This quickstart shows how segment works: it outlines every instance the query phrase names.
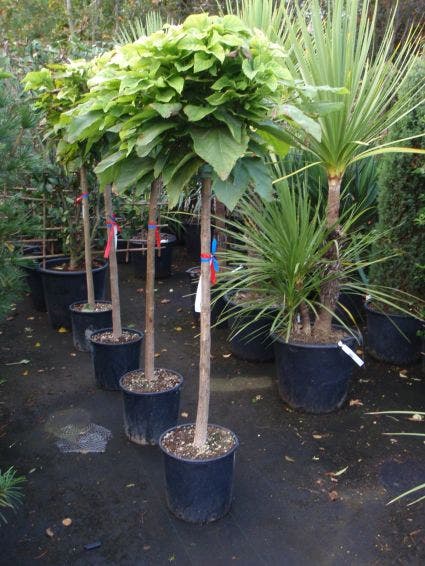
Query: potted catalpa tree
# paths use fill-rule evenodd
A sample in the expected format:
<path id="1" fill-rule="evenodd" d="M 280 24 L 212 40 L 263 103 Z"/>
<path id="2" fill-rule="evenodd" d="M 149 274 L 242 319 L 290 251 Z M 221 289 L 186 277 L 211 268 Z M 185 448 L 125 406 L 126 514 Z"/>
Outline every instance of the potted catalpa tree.
<path id="1" fill-rule="evenodd" d="M 288 101 L 299 103 L 303 94 L 298 91 L 285 65 L 286 56 L 279 47 L 268 42 L 261 32 L 251 32 L 236 16 L 212 17 L 205 14 L 189 17 L 181 26 L 172 26 L 118 49 L 108 65 L 91 82 L 90 103 L 85 104 L 86 116 L 103 113 L 102 128 L 106 124 L 119 134 L 119 140 L 96 169 L 104 183 L 113 183 L 117 190 L 129 181 L 136 183 L 148 176 L 152 179 L 151 204 L 154 211 L 156 185 L 162 182 L 167 192 L 170 207 L 174 206 L 182 192 L 196 173 L 201 174 L 201 280 L 199 292 L 201 307 L 201 323 L 198 409 L 196 423 L 174 427 L 163 434 L 159 442 L 165 458 L 168 505 L 173 513 L 187 521 L 206 522 L 218 519 L 228 511 L 231 501 L 234 459 L 238 442 L 234 433 L 220 426 L 209 424 L 210 369 L 210 283 L 215 262 L 211 249 L 211 199 L 213 191 L 222 203 L 231 209 L 249 187 L 266 197 L 271 197 L 272 187 L 265 161 L 270 146 L 283 154 L 289 148 L 273 133 L 258 130 L 259 123 L 268 118 L 279 104 L 287 102 L 307 128 L 315 126 L 314 122 Z M 144 380 L 159 380 L 152 366 L 145 366 Z M 117 116 L 110 127 L 110 116 Z"/>
<path id="2" fill-rule="evenodd" d="M 66 197 L 70 202 L 69 206 L 81 208 L 76 213 L 80 222 L 82 218 L 84 238 L 84 252 L 81 257 L 78 252 L 78 246 L 70 245 L 71 257 L 48 260 L 41 268 L 49 317 L 54 327 L 68 327 L 72 324 L 75 348 L 86 352 L 89 348 L 85 333 L 107 325 L 111 317 L 111 305 L 104 301 L 107 261 L 92 261 L 92 231 L 90 223 L 89 188 L 86 169 L 90 169 L 95 157 L 95 150 L 87 152 L 85 148 L 76 143 L 70 143 L 65 140 L 67 118 L 66 114 L 82 97 L 87 90 L 87 80 L 90 73 L 90 64 L 85 61 L 77 61 L 69 63 L 58 64 L 28 73 L 24 79 L 25 89 L 33 91 L 36 96 L 35 105 L 44 115 L 45 136 L 49 143 L 55 146 L 58 161 L 66 170 L 70 178 L 78 170 L 80 180 L 78 192 Z"/>

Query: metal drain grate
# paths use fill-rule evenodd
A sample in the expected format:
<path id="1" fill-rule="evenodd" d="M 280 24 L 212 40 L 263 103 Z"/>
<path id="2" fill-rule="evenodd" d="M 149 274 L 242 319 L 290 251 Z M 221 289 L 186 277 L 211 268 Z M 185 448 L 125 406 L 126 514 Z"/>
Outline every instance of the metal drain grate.
<path id="1" fill-rule="evenodd" d="M 89 415 L 86 411 L 79 409 L 67 409 L 51 415 L 46 425 L 47 431 L 58 439 L 55 444 L 62 453 L 100 453 L 105 452 L 107 444 L 112 436 L 111 431 L 104 427 L 91 422 Z"/>

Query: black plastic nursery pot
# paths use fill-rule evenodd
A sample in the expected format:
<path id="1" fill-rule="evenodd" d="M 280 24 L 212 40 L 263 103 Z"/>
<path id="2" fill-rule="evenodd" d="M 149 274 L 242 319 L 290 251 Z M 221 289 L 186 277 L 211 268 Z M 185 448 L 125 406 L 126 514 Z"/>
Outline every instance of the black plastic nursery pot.
<path id="1" fill-rule="evenodd" d="M 257 362 L 268 362 L 274 360 L 274 355 L 273 340 L 270 333 L 275 311 L 271 310 L 269 315 L 265 313 L 255 321 L 256 316 L 260 315 L 261 309 L 251 311 L 250 313 L 241 314 L 242 308 L 232 301 L 231 295 L 226 296 L 228 306 L 231 310 L 231 315 L 228 319 L 228 324 L 231 329 L 231 336 L 229 340 L 231 352 L 238 358 L 246 361 Z"/>
<path id="2" fill-rule="evenodd" d="M 376 359 L 396 365 L 408 365 L 413 364 L 419 360 L 421 353 L 421 338 L 419 333 L 424 327 L 424 322 L 411 316 L 402 314 L 388 314 L 377 311 L 367 301 L 365 305 L 367 324 L 366 348 L 369 354 Z"/>
<path id="3" fill-rule="evenodd" d="M 364 305 L 365 297 L 361 295 L 349 293 L 342 291 L 339 297 L 338 304 L 336 308 L 336 314 L 339 319 L 335 318 L 335 324 L 341 324 L 341 321 L 348 326 L 353 326 L 363 324 L 365 316 Z"/>
<path id="4" fill-rule="evenodd" d="M 159 254 L 157 249 L 155 252 L 155 278 L 169 278 L 172 274 L 173 248 L 177 238 L 172 234 L 167 234 L 161 233 L 161 249 Z M 146 251 L 140 251 L 131 253 L 131 259 L 134 269 L 134 276 L 140 278 L 146 278 Z M 130 249 L 145 248 L 147 243 L 145 239 L 133 238 L 130 241 Z"/>
<path id="5" fill-rule="evenodd" d="M 86 352 L 90 351 L 90 345 L 89 338 L 94 331 L 104 328 L 112 327 L 112 303 L 109 301 L 96 301 L 96 304 L 100 304 L 110 306 L 110 310 L 102 310 L 94 311 L 82 310 L 79 308 L 87 303 L 81 302 L 72 303 L 69 308 L 71 313 L 71 320 L 74 346 L 77 350 Z"/>
<path id="6" fill-rule="evenodd" d="M 178 518 L 191 523 L 208 523 L 218 520 L 228 513 L 232 504 L 235 458 L 235 454 L 239 444 L 236 434 L 232 433 L 235 442 L 233 447 L 225 454 L 216 458 L 195 460 L 182 458 L 170 452 L 163 444 L 164 438 L 172 429 L 170 429 L 161 436 L 159 444 L 164 456 L 164 462 L 167 505 L 171 512 Z M 195 425 L 189 424 L 180 426 L 186 427 Z M 214 427 L 227 430 L 214 424 Z"/>
<path id="7" fill-rule="evenodd" d="M 200 317 L 200 313 L 194 311 L 197 288 L 199 280 L 200 270 L 199 265 L 186 270 L 189 280 L 191 302 L 193 311 L 193 316 L 195 321 L 198 322 Z M 218 322 L 226 307 L 226 302 L 224 297 L 219 297 L 213 304 L 211 310 L 211 324 L 215 325 L 218 328 L 225 328 L 227 325 L 227 320 L 223 320 L 218 323 Z M 215 295 L 220 293 L 220 285 L 218 284 L 211 287 L 211 296 L 213 301 Z"/>
<path id="8" fill-rule="evenodd" d="M 43 285 L 41 273 L 39 268 L 41 263 L 35 261 L 30 264 L 23 266 L 22 268 L 25 273 L 26 277 L 26 281 L 30 292 L 30 298 L 34 309 L 40 312 L 46 312 L 46 303 L 45 301 Z"/>
<path id="9" fill-rule="evenodd" d="M 175 375 L 179 378 L 179 383 L 172 388 L 161 392 L 134 392 L 125 387 L 124 380 L 127 374 L 122 376 L 119 383 L 123 396 L 124 418 L 124 427 L 125 433 L 128 439 L 133 442 L 140 445 L 157 445 L 160 437 L 165 431 L 175 426 L 177 423 L 179 411 L 180 394 L 183 383 L 183 377 L 175 371 L 167 370 Z"/>
<path id="10" fill-rule="evenodd" d="M 130 342 L 119 343 L 97 342 L 93 339 L 103 332 L 112 331 L 112 328 L 104 328 L 93 332 L 90 338 L 90 348 L 93 362 L 95 379 L 96 383 L 100 388 L 108 390 L 120 390 L 119 379 L 126 373 L 140 367 L 140 361 L 141 343 L 144 335 L 143 332 L 133 329 L 123 328 L 123 332 L 125 331 L 137 334 L 137 338 Z"/>
<path id="11" fill-rule="evenodd" d="M 46 261 L 45 267 L 40 266 L 39 269 L 42 277 L 44 293 L 48 315 L 53 328 L 65 327 L 71 330 L 71 313 L 68 307 L 73 303 L 86 300 L 87 295 L 86 274 L 84 270 L 74 271 L 58 270 L 54 267 L 68 262 L 70 258 L 58 258 Z M 95 297 L 96 300 L 103 300 L 105 296 L 105 285 L 108 263 L 102 260 L 100 266 L 92 269 L 93 274 Z"/>
<path id="12" fill-rule="evenodd" d="M 287 342 L 278 337 L 274 336 L 274 342 L 278 387 L 281 398 L 293 408 L 298 409 L 311 413 L 325 413 L 333 411 L 341 407 L 347 396 L 355 363 L 336 343 L 322 344 L 314 344 Z M 352 335 L 343 339 L 343 343 L 354 350 L 357 340 Z"/>

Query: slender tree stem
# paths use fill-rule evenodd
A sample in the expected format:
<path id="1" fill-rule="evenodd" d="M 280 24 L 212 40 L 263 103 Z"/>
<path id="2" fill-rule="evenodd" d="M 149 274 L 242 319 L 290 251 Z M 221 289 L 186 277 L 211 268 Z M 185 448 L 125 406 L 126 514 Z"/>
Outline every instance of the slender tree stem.
<path id="1" fill-rule="evenodd" d="M 119 284 L 118 273 L 118 269 L 114 238 L 110 249 L 109 260 L 110 286 L 112 306 L 113 337 L 118 340 L 122 335 L 122 330 L 120 306 Z M 108 223 L 110 223 L 113 214 L 112 203 L 112 189 L 111 185 L 107 185 L 104 190 L 105 209 L 105 213 Z M 113 230 L 113 227 L 109 227 L 108 232 L 109 237 L 109 230 Z"/>
<path id="2" fill-rule="evenodd" d="M 300 304 L 301 326 L 302 324 L 302 333 L 308 336 L 312 335 L 311 334 L 311 330 L 310 313 L 308 307 L 304 301 Z"/>
<path id="3" fill-rule="evenodd" d="M 147 235 L 146 279 L 145 298 L 145 335 L 144 339 L 145 355 L 145 378 L 149 380 L 154 379 L 155 331 L 154 323 L 155 305 L 155 230 L 148 228 Z M 157 220 L 157 204 L 162 185 L 160 178 L 154 180 L 151 186 L 149 206 L 148 225 L 155 225 Z"/>
<path id="4" fill-rule="evenodd" d="M 334 238 L 336 242 L 329 250 L 329 263 L 327 267 L 328 272 L 338 273 L 341 268 L 339 258 L 338 244 L 339 234 L 340 191 L 342 176 L 328 176 L 328 191 L 327 214 L 326 218 L 328 227 L 334 230 Z M 320 298 L 322 305 L 314 325 L 314 333 L 330 333 L 332 329 L 332 321 L 339 297 L 340 287 L 340 281 L 334 277 L 330 277 L 330 280 L 325 280 L 320 291 Z"/>
<path id="5" fill-rule="evenodd" d="M 210 284 L 210 266 L 209 262 L 205 261 L 201 263 L 201 304 L 200 327 L 200 351 L 199 374 L 199 384 L 198 403 L 194 442 L 195 446 L 199 449 L 206 445 L 209 413 L 210 387 L 210 373 L 211 329 Z M 211 178 L 207 177 L 203 179 L 201 192 L 201 255 L 209 256 L 211 249 Z"/>
<path id="6" fill-rule="evenodd" d="M 72 0 L 66 0 L 65 4 L 69 30 L 69 36 L 71 40 L 75 34 L 75 29 L 74 24 L 73 13 Z"/>
<path id="7" fill-rule="evenodd" d="M 95 299 L 92 266 L 91 236 L 90 231 L 89 202 L 88 197 L 88 186 L 86 170 L 84 166 L 80 167 L 80 181 L 82 194 L 86 194 L 87 196 L 82 198 L 82 208 L 85 254 L 85 265 L 86 273 L 87 295 L 87 302 L 91 310 L 94 310 L 95 306 Z"/>

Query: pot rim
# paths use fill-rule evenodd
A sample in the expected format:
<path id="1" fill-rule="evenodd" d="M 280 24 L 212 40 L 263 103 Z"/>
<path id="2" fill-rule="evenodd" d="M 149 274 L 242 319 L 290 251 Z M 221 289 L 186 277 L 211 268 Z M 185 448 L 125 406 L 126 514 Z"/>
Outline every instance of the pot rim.
<path id="1" fill-rule="evenodd" d="M 72 312 L 83 312 L 78 310 L 75 307 L 78 305 L 82 305 L 87 304 L 87 301 L 85 301 L 79 300 L 69 305 L 69 310 Z M 108 300 L 95 300 L 95 304 L 107 304 L 112 306 L 112 301 Z M 106 311 L 84 311 L 84 314 L 97 314 L 101 312 L 103 313 L 106 312 L 111 312 L 109 311 L 113 309 L 112 308 Z"/>
<path id="2" fill-rule="evenodd" d="M 125 387 L 122 383 L 124 379 L 129 373 L 133 373 L 135 371 L 144 371 L 143 368 L 137 368 L 139 369 L 129 371 L 122 375 L 119 381 L 119 385 L 121 390 L 126 393 L 131 395 L 140 396 L 154 396 L 163 394 L 171 392 L 178 389 L 183 385 L 184 379 L 182 375 L 178 372 L 174 370 L 171 370 L 167 368 L 154 368 L 157 369 L 162 369 L 178 376 L 180 379 L 179 383 L 172 387 L 172 388 L 160 391 L 149 391 L 143 392 L 133 391 Z"/>
<path id="3" fill-rule="evenodd" d="M 133 344 L 137 342 L 142 340 L 144 336 L 144 332 L 140 330 L 124 327 L 121 330 L 131 332 L 138 334 L 138 338 L 128 342 L 120 343 L 109 343 L 95 342 L 93 339 L 94 336 L 103 332 L 112 331 L 112 327 L 107 327 L 109 328 L 104 328 L 96 330 L 91 335 L 89 339 L 91 343 L 101 347 L 105 346 L 108 347 L 112 346 L 115 347 L 125 346 L 129 344 Z"/>
<path id="4" fill-rule="evenodd" d="M 423 323 L 425 322 L 422 319 L 417 317 L 412 314 L 403 313 L 397 314 L 399 313 L 384 313 L 374 309 L 371 305 L 372 301 L 371 299 L 364 301 L 364 307 L 366 311 L 379 316 L 387 318 L 402 319 L 413 319 Z"/>
<path id="5" fill-rule="evenodd" d="M 41 273 L 58 275 L 62 277 L 69 276 L 69 277 L 76 276 L 80 276 L 86 273 L 86 270 L 66 271 L 60 271 L 48 268 L 47 264 L 51 262 L 65 262 L 70 260 L 69 256 L 65 256 L 58 258 L 54 258 L 46 261 L 46 267 L 43 267 L 41 262 L 38 269 Z M 92 268 L 92 273 L 96 273 L 100 271 L 105 270 L 108 266 L 108 260 L 100 259 L 103 263 L 100 267 Z"/>
<path id="6" fill-rule="evenodd" d="M 271 336 L 274 343 L 278 343 L 294 347 L 309 349 L 318 349 L 322 348 L 327 349 L 338 349 L 339 347 L 337 342 L 314 343 L 310 343 L 287 341 L 274 333 L 272 333 Z M 347 343 L 348 341 L 353 340 L 360 346 L 363 342 L 361 333 L 356 331 L 354 333 L 355 335 L 346 333 L 348 334 L 345 337 L 341 339 L 343 343 Z M 335 328 L 341 328 L 340 326 Z"/>
<path id="7" fill-rule="evenodd" d="M 159 438 L 158 445 L 164 454 L 173 458 L 179 461 L 195 465 L 200 464 L 205 464 L 211 462 L 215 462 L 223 459 L 234 453 L 239 447 L 239 440 L 236 434 L 230 429 L 226 427 L 212 423 L 208 423 L 208 426 L 212 426 L 231 433 L 234 440 L 234 444 L 230 450 L 224 454 L 210 458 L 200 459 L 194 459 L 180 456 L 168 450 L 163 444 L 163 440 L 166 434 L 175 429 L 182 428 L 186 428 L 191 426 L 195 427 L 195 423 L 184 423 L 182 424 L 178 424 L 164 431 Z"/>

